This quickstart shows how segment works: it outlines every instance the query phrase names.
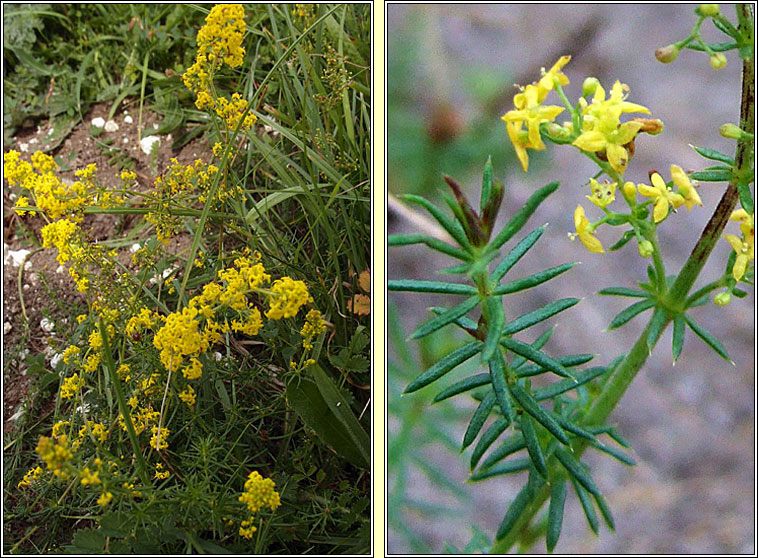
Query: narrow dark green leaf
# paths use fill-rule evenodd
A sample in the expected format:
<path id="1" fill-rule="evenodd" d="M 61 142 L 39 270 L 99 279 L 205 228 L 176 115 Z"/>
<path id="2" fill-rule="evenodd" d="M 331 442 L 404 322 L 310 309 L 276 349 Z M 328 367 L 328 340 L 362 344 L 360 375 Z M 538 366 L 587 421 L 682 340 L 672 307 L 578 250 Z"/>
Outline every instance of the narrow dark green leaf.
<path id="1" fill-rule="evenodd" d="M 503 415 L 511 421 L 515 421 L 515 415 L 508 390 L 503 358 L 502 354 L 498 352 L 489 362 L 490 377 L 493 388 L 496 395 L 497 401 Z"/>
<path id="2" fill-rule="evenodd" d="M 525 457 L 523 458 L 518 458 L 504 462 L 486 470 L 481 470 L 472 474 L 469 480 L 475 482 L 487 479 L 496 476 L 521 472 L 527 470 L 531 467 L 532 463 L 531 459 Z"/>
<path id="3" fill-rule="evenodd" d="M 740 180 L 737 184 L 738 191 L 740 202 L 741 207 L 747 211 L 750 215 L 754 215 L 754 203 L 753 196 L 750 190 L 749 182 L 746 180 Z"/>
<path id="4" fill-rule="evenodd" d="M 551 414 L 540 406 L 529 393 L 527 393 L 519 384 L 513 384 L 510 388 L 511 393 L 516 400 L 523 409 L 543 426 L 557 439 L 561 442 L 566 445 L 570 444 L 569 438 L 555 419 Z"/>
<path id="5" fill-rule="evenodd" d="M 556 361 L 565 367 L 569 367 L 576 366 L 587 363 L 593 359 L 596 356 L 592 354 L 578 354 L 576 355 L 566 355 L 554 358 Z M 522 366 L 515 370 L 514 370 L 519 378 L 528 377 L 541 374 L 547 371 L 545 368 L 539 365 L 533 364 L 534 365 Z M 573 378 L 567 381 L 573 382 Z M 572 374 L 576 375 L 573 371 Z"/>
<path id="6" fill-rule="evenodd" d="M 502 333 L 503 326 L 505 319 L 502 300 L 497 297 L 486 297 L 484 305 L 484 309 L 487 319 L 487 335 L 482 349 L 481 362 L 486 362 L 490 360 L 497 349 Z"/>
<path id="7" fill-rule="evenodd" d="M 615 531 L 615 522 L 610 509 L 605 500 L 600 493 L 593 494 L 596 503 L 607 525 L 611 531 Z"/>
<path id="8" fill-rule="evenodd" d="M 592 442 L 597 442 L 594 434 L 572 422 L 568 418 L 556 413 L 552 413 L 556 420 L 563 429 Z"/>
<path id="9" fill-rule="evenodd" d="M 478 324 L 474 321 L 464 316 L 454 320 L 453 324 L 454 323 L 463 329 L 470 333 L 477 330 Z M 436 315 L 441 315 L 448 311 L 448 309 L 443 307 L 432 307 L 428 309 Z"/>
<path id="10" fill-rule="evenodd" d="M 732 364 L 734 363 L 728 354 L 722 343 L 711 334 L 699 325 L 688 315 L 684 314 L 683 316 L 690 329 L 717 353 L 721 357 Z"/>
<path id="11" fill-rule="evenodd" d="M 493 290 L 492 295 L 499 296 L 512 293 L 531 288 L 547 281 L 567 271 L 576 265 L 576 263 L 567 263 L 549 269 L 523 278 L 500 285 Z"/>
<path id="12" fill-rule="evenodd" d="M 646 270 L 648 279 L 650 283 L 651 287 L 653 285 L 657 285 L 657 279 L 656 272 L 654 267 L 651 263 L 650 265 L 648 265 Z"/>
<path id="13" fill-rule="evenodd" d="M 528 236 L 523 239 L 511 250 L 504 257 L 492 273 L 490 277 L 490 283 L 492 287 L 496 286 L 502 278 L 526 253 L 536 242 L 544 232 L 547 225 L 544 225 L 531 232 Z"/>
<path id="14" fill-rule="evenodd" d="M 623 325 L 639 314 L 655 306 L 656 301 L 651 299 L 646 299 L 635 303 L 623 310 L 613 318 L 608 328 L 609 331 L 617 328 Z"/>
<path id="15" fill-rule="evenodd" d="M 576 382 L 571 379 L 565 379 L 554 383 L 549 386 L 535 389 L 533 394 L 536 401 L 541 401 L 551 399 L 555 396 L 573 389 L 605 373 L 608 369 L 605 367 L 594 367 L 588 369 L 575 372 Z"/>
<path id="16" fill-rule="evenodd" d="M 490 198 L 492 190 L 493 170 L 491 156 L 489 156 L 485 165 L 482 180 L 482 185 L 480 207 L 482 213 Z"/>
<path id="17" fill-rule="evenodd" d="M 471 444 L 479 433 L 495 404 L 496 400 L 494 392 L 489 392 L 482 401 L 472 417 L 465 433 L 461 451 L 462 451 Z"/>
<path id="18" fill-rule="evenodd" d="M 518 520 L 524 510 L 531 501 L 532 497 L 531 486 L 527 485 L 523 487 L 509 507 L 499 527 L 496 536 L 496 541 L 507 536 Z"/>
<path id="19" fill-rule="evenodd" d="M 436 403 L 462 393 L 490 383 L 490 375 L 486 373 L 481 373 L 467 378 L 452 385 L 438 393 L 433 399 L 432 403 Z"/>
<path id="20" fill-rule="evenodd" d="M 701 171 L 690 174 L 690 179 L 706 182 L 729 182 L 734 174 L 729 170 L 714 170 L 710 171 Z"/>
<path id="21" fill-rule="evenodd" d="M 485 458 L 479 470 L 487 469 L 496 463 L 515 453 L 524 449 L 526 445 L 522 435 L 518 433 L 510 437 Z"/>
<path id="22" fill-rule="evenodd" d="M 555 455 L 560 462 L 571 476 L 577 480 L 584 488 L 594 495 L 600 495 L 600 492 L 591 477 L 575 459 L 565 450 L 560 447 L 556 447 L 555 451 Z"/>
<path id="23" fill-rule="evenodd" d="M 462 248 L 468 252 L 472 250 L 471 246 L 462 227 L 457 222 L 452 220 L 433 204 L 424 198 L 413 194 L 407 194 L 402 196 L 402 198 L 412 203 L 420 205 L 426 209 Z"/>
<path id="24" fill-rule="evenodd" d="M 623 447 L 627 449 L 631 447 L 630 443 L 620 434 L 616 431 L 615 426 L 609 425 L 601 425 L 599 426 L 589 427 L 586 429 L 596 435 L 599 434 L 606 433 L 616 442 Z"/>
<path id="25" fill-rule="evenodd" d="M 436 238 L 418 234 L 410 234 L 408 235 L 390 235 L 388 238 L 388 246 L 402 246 L 416 244 L 424 244 L 434 250 L 444 253 L 460 260 L 469 261 L 472 257 L 464 251 Z"/>
<path id="26" fill-rule="evenodd" d="M 560 182 L 552 182 L 534 193 L 509 221 L 492 242 L 491 245 L 494 249 L 498 249 L 523 227 L 529 218 L 543 201 L 558 188 Z"/>
<path id="27" fill-rule="evenodd" d="M 605 445 L 599 442 L 596 442 L 591 445 L 599 450 L 608 454 L 625 464 L 631 466 L 636 466 L 636 461 L 625 453 L 613 447 Z"/>
<path id="28" fill-rule="evenodd" d="M 733 41 L 728 42 L 716 43 L 707 43 L 710 50 L 714 52 L 723 52 L 731 50 L 737 48 L 738 44 Z M 705 51 L 704 47 L 697 43 L 691 41 L 685 48 L 698 51 Z"/>
<path id="29" fill-rule="evenodd" d="M 571 476 L 570 480 L 578 497 L 591 530 L 597 535 L 598 533 L 599 523 L 598 518 L 593 505 L 591 497 L 587 491 Z"/>
<path id="30" fill-rule="evenodd" d="M 633 230 L 627 230 L 623 234 L 618 241 L 609 248 L 609 251 L 614 251 L 618 250 L 627 244 L 631 239 L 635 237 Z"/>
<path id="31" fill-rule="evenodd" d="M 598 291 L 597 295 L 604 295 L 621 296 L 628 297 L 645 298 L 649 297 L 649 293 L 642 290 L 629 288 L 625 287 L 609 287 Z"/>
<path id="32" fill-rule="evenodd" d="M 546 544 L 548 552 L 552 553 L 558 541 L 561 532 L 566 494 L 566 490 L 565 481 L 555 482 L 551 490 L 546 537 Z"/>
<path id="33" fill-rule="evenodd" d="M 483 232 L 479 223 L 479 219 L 464 197 L 457 201 L 448 195 L 443 193 L 442 198 L 450 208 L 472 245 L 479 246 L 486 242 Z M 445 180 L 453 180 L 449 177 L 445 176 Z"/>
<path id="34" fill-rule="evenodd" d="M 673 362 L 676 363 L 681 353 L 684 341 L 685 327 L 685 321 L 681 314 L 676 314 L 674 317 L 672 346 Z"/>
<path id="35" fill-rule="evenodd" d="M 473 341 L 463 346 L 444 357 L 412 381 L 403 393 L 411 393 L 437 380 L 457 366 L 469 359 L 481 350 L 482 343 L 479 341 Z"/>
<path id="36" fill-rule="evenodd" d="M 666 311 L 660 307 L 656 307 L 652 318 L 649 325 L 647 339 L 647 344 L 650 351 L 652 349 L 668 323 L 668 319 L 666 315 Z"/>
<path id="37" fill-rule="evenodd" d="M 412 333 L 410 339 L 417 339 L 426 336 L 451 323 L 463 316 L 478 305 L 480 300 L 477 295 L 468 299 L 462 303 L 454 307 L 443 314 L 425 323 Z"/>
<path id="38" fill-rule="evenodd" d="M 536 470 L 543 478 L 548 479 L 548 471 L 543 452 L 538 440 L 532 420 L 528 414 L 521 415 L 521 429 L 526 445 L 527 451 Z"/>
<path id="39" fill-rule="evenodd" d="M 388 291 L 423 292 L 444 294 L 465 295 L 473 296 L 478 294 L 477 288 L 471 285 L 433 281 L 411 280 L 388 280 Z"/>
<path id="40" fill-rule="evenodd" d="M 501 344 L 511 351 L 524 357 L 529 360 L 562 377 L 575 379 L 572 373 L 558 361 L 540 351 L 535 349 L 530 345 L 508 337 L 504 337 L 499 340 Z"/>
<path id="41" fill-rule="evenodd" d="M 510 423 L 507 419 L 500 417 L 492 424 L 491 424 L 480 438 L 475 447 L 470 460 L 470 467 L 472 471 L 475 468 L 481 458 L 498 437 L 507 429 Z"/>
<path id="42" fill-rule="evenodd" d="M 550 303 L 534 311 L 522 315 L 508 323 L 503 330 L 503 334 L 510 335 L 550 318 L 555 315 L 577 304 L 582 299 L 574 298 L 565 298 Z"/>
<path id="43" fill-rule="evenodd" d="M 530 344 L 534 349 L 539 350 L 548 342 L 554 331 L 556 327 L 552 327 L 541 334 L 535 341 Z M 511 368 L 514 370 L 518 369 L 521 366 L 526 362 L 526 359 L 520 355 L 515 355 L 511 363 Z"/>
<path id="44" fill-rule="evenodd" d="M 715 17 L 711 18 L 712 23 L 720 30 L 727 35 L 738 41 L 740 40 L 741 36 L 739 32 L 730 21 L 722 16 L 723 17 Z"/>
<path id="45" fill-rule="evenodd" d="M 698 147 L 696 146 L 691 146 L 695 151 L 703 157 L 709 159 L 718 161 L 726 164 L 730 166 L 730 167 L 734 166 L 734 159 L 730 156 L 712 149 Z"/>

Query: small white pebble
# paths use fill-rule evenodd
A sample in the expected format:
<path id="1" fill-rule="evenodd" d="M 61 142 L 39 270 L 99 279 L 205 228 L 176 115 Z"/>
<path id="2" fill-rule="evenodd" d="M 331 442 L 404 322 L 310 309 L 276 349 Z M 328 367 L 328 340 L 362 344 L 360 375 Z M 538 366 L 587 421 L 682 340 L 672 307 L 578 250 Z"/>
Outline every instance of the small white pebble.
<path id="1" fill-rule="evenodd" d="M 11 192 L 9 196 L 12 201 L 15 201 L 18 197 L 18 196 L 15 192 Z"/>
<path id="2" fill-rule="evenodd" d="M 55 326 L 54 322 L 53 322 L 47 318 L 43 318 L 40 323 L 40 326 L 42 330 L 49 333 L 52 332 Z"/>
<path id="3" fill-rule="evenodd" d="M 128 124 L 132 124 L 133 122 L 133 118 L 129 115 L 128 114 L 124 116 L 124 122 Z"/>
<path id="4" fill-rule="evenodd" d="M 220 361 L 223 357 L 222 353 L 215 351 L 213 356 L 216 361 Z"/>
<path id="5" fill-rule="evenodd" d="M 40 142 L 39 141 L 37 138 L 31 138 L 29 141 L 29 145 L 34 145 Z"/>
<path id="6" fill-rule="evenodd" d="M 160 138 L 156 136 L 147 136 L 142 138 L 140 142 L 140 146 L 142 150 L 145 154 L 150 155 L 154 144 L 160 145 Z"/>
<path id="7" fill-rule="evenodd" d="M 24 270 L 27 271 L 31 269 L 31 264 L 33 263 L 29 260 L 27 260 L 24 266 Z"/>
<path id="8" fill-rule="evenodd" d="M 22 249 L 20 250 L 8 250 L 5 252 L 4 263 L 6 266 L 12 262 L 13 266 L 16 267 L 20 266 L 21 264 L 30 252 L 29 250 Z"/>
<path id="9" fill-rule="evenodd" d="M 57 269 L 56 268 L 56 273 L 60 274 L 65 272 L 65 268 L 63 265 L 59 265 Z"/>
<path id="10" fill-rule="evenodd" d="M 157 122 L 153 124 L 153 129 L 157 130 L 161 127 L 160 126 Z"/>
<path id="11" fill-rule="evenodd" d="M 92 118 L 91 125 L 98 128 L 103 128 L 105 125 L 105 121 L 102 117 L 98 117 L 93 119 Z"/>
<path id="12" fill-rule="evenodd" d="M 113 120 L 111 119 L 106 122 L 104 126 L 106 132 L 114 132 L 118 130 L 119 128 L 118 124 Z"/>
<path id="13" fill-rule="evenodd" d="M 29 274 L 28 278 L 30 283 L 36 285 L 38 278 L 38 273 L 34 272 L 30 274 Z"/>
<path id="14" fill-rule="evenodd" d="M 123 137 L 122 143 L 123 142 L 125 144 L 129 142 L 129 138 L 127 137 Z"/>
<path id="15" fill-rule="evenodd" d="M 48 136 L 52 135 L 54 132 L 54 128 L 50 128 L 47 133 Z"/>
<path id="16" fill-rule="evenodd" d="M 172 141 L 173 137 L 172 138 L 172 134 L 168 134 L 166 137 L 167 141 Z"/>
<path id="17" fill-rule="evenodd" d="M 8 334 L 12 329 L 12 324 L 9 322 L 5 322 L 4 325 L 4 334 Z"/>
<path id="18" fill-rule="evenodd" d="M 51 368 L 55 369 L 56 368 L 58 363 L 62 360 L 63 356 L 63 355 L 59 353 L 55 353 L 51 358 L 50 360 L 50 364 Z"/>
<path id="19" fill-rule="evenodd" d="M 134 253 L 141 249 L 141 245 L 138 243 L 134 243 L 130 248 L 130 252 L 133 253 Z"/>
<path id="20" fill-rule="evenodd" d="M 20 351 L 18 355 L 18 360 L 20 361 L 24 359 L 28 356 L 29 352 L 29 349 L 24 349 Z"/>
<path id="21" fill-rule="evenodd" d="M 18 145 L 21 152 L 28 152 L 28 143 L 22 143 Z"/>

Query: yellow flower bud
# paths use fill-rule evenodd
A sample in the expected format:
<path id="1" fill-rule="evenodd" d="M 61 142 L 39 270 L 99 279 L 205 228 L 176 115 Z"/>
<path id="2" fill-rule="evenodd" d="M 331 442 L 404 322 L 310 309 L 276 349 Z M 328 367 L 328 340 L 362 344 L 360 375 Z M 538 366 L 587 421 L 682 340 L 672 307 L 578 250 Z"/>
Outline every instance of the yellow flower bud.
<path id="1" fill-rule="evenodd" d="M 732 123 L 726 123 L 719 128 L 719 132 L 721 136 L 730 139 L 739 140 L 743 133 L 741 129 L 736 125 Z"/>
<path id="2" fill-rule="evenodd" d="M 623 191 L 624 195 L 628 200 L 632 200 L 636 199 L 636 195 L 637 191 L 635 184 L 630 181 L 626 181 L 623 186 Z"/>
<path id="3" fill-rule="evenodd" d="M 655 51 L 655 56 L 658 61 L 665 64 L 673 62 L 678 56 L 679 52 L 679 49 L 676 45 L 672 44 L 660 48 Z"/>
<path id="4" fill-rule="evenodd" d="M 582 97 L 588 97 L 594 94 L 598 86 L 600 86 L 600 83 L 598 79 L 594 77 L 587 77 L 584 81 L 582 87 Z"/>
<path id="5" fill-rule="evenodd" d="M 718 4 L 700 4 L 696 10 L 696 12 L 700 15 L 708 17 L 712 17 L 720 15 L 720 9 Z"/>
<path id="6" fill-rule="evenodd" d="M 728 292 L 721 292 L 714 297 L 714 303 L 719 306 L 724 306 L 728 305 L 731 300 L 731 294 Z"/>
<path id="7" fill-rule="evenodd" d="M 722 53 L 714 53 L 710 58 L 709 62 L 713 69 L 718 70 L 725 68 L 727 64 L 726 56 Z"/>
<path id="8" fill-rule="evenodd" d="M 641 257 L 646 258 L 650 257 L 654 250 L 652 243 L 650 241 L 644 240 L 638 244 L 638 251 Z"/>

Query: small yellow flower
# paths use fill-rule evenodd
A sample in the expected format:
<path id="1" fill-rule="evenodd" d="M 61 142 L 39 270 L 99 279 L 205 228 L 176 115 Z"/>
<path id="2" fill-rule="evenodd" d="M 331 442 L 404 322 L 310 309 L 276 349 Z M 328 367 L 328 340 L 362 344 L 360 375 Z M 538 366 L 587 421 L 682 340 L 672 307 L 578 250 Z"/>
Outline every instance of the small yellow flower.
<path id="1" fill-rule="evenodd" d="M 667 187 L 662 177 L 657 173 L 652 173 L 651 178 L 652 186 L 641 184 L 638 185 L 638 190 L 643 196 L 650 197 L 655 199 L 655 203 L 653 215 L 655 223 L 659 223 L 667 217 L 670 204 L 674 208 L 679 207 L 685 203 L 684 197 L 680 194 L 671 192 Z"/>
<path id="2" fill-rule="evenodd" d="M 674 185 L 676 185 L 678 189 L 678 193 L 681 194 L 684 199 L 684 203 L 688 211 L 695 205 L 703 206 L 701 199 L 686 173 L 685 173 L 681 167 L 672 164 L 670 167 L 670 172 Z"/>
<path id="3" fill-rule="evenodd" d="M 736 254 L 736 259 L 732 270 L 732 274 L 736 281 L 741 280 L 745 273 L 750 262 L 754 261 L 754 224 L 753 217 L 747 213 L 744 209 L 739 209 L 732 213 L 730 220 L 739 222 L 742 234 L 742 238 L 732 234 L 725 234 L 724 238 L 729 242 Z"/>
<path id="4" fill-rule="evenodd" d="M 590 184 L 592 195 L 590 196 L 586 196 L 592 203 L 601 208 L 604 208 L 615 200 L 615 192 L 617 183 L 611 183 L 605 182 L 601 184 L 597 182 L 594 178 L 590 178 Z"/>
<path id="5" fill-rule="evenodd" d="M 97 503 L 101 506 L 105 507 L 109 504 L 113 497 L 112 493 L 109 491 L 101 494 L 102 495 L 98 498 Z"/>
<path id="6" fill-rule="evenodd" d="M 601 243 L 594 235 L 594 227 L 591 226 L 588 219 L 586 218 L 584 210 L 582 206 L 578 205 L 574 213 L 574 222 L 577 234 L 569 236 L 573 239 L 577 237 L 588 250 L 593 253 L 605 253 Z"/>

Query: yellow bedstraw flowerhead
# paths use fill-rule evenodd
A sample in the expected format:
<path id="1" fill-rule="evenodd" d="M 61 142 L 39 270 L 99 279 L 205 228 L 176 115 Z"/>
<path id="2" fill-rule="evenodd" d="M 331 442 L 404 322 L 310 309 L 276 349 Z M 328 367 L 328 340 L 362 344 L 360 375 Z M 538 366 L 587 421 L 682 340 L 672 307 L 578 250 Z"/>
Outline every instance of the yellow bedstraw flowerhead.
<path id="1" fill-rule="evenodd" d="M 508 111 L 501 119 L 506 122 L 508 134 L 524 170 L 528 171 L 528 155 L 525 149 L 544 150 L 545 146 L 541 138 L 539 130 L 540 124 L 552 122 L 565 108 L 557 106 L 543 106 L 542 103 L 548 94 L 554 87 L 554 79 L 558 81 L 561 86 L 569 83 L 568 79 L 560 70 L 570 61 L 570 56 L 563 56 L 559 60 L 537 83 L 528 85 L 514 96 L 514 102 L 515 110 Z M 523 129 L 525 124 L 527 129 Z"/>
<path id="2" fill-rule="evenodd" d="M 615 194 L 617 183 L 610 183 L 606 182 L 602 183 L 598 183 L 594 178 L 590 178 L 590 184 L 592 195 L 590 196 L 586 196 L 592 203 L 601 208 L 604 208 L 615 200 Z"/>
<path id="3" fill-rule="evenodd" d="M 280 506 L 280 495 L 275 489 L 275 482 L 269 478 L 264 478 L 257 471 L 253 471 L 249 475 L 244 487 L 245 490 L 237 500 L 245 504 L 250 512 L 255 513 L 264 507 L 268 507 L 273 511 Z"/>
<path id="4" fill-rule="evenodd" d="M 662 177 L 657 173 L 653 173 L 650 178 L 653 186 L 642 184 L 638 184 L 638 190 L 644 196 L 653 198 L 655 202 L 653 215 L 655 223 L 659 223 L 667 217 L 670 204 L 674 209 L 686 203 L 684 197 L 680 194 L 671 192 L 667 187 Z"/>
<path id="5" fill-rule="evenodd" d="M 576 232 L 576 234 L 569 233 L 569 237 L 573 240 L 577 237 L 588 250 L 593 253 L 604 253 L 604 250 L 599 240 L 594 235 L 594 227 L 591 226 L 588 219 L 586 218 L 584 210 L 582 206 L 578 205 L 574 213 L 574 221 Z"/>
<path id="6" fill-rule="evenodd" d="M 730 220 L 739 222 L 742 235 L 742 239 L 732 234 L 725 234 L 724 237 L 731 245 L 737 256 L 732 270 L 732 274 L 736 281 L 741 280 L 746 271 L 748 264 L 754 260 L 754 224 L 753 217 L 743 209 L 739 209 L 732 213 Z"/>
<path id="7" fill-rule="evenodd" d="M 643 126 L 642 122 L 632 121 L 620 124 L 620 114 L 634 112 L 650 114 L 650 110 L 643 106 L 625 101 L 628 87 L 617 80 L 611 90 L 610 97 L 606 99 L 606 93 L 603 87 L 599 85 L 595 88 L 592 104 L 588 104 L 584 98 L 579 98 L 582 106 L 582 133 L 572 144 L 584 151 L 596 153 L 603 153 L 613 169 L 620 173 L 624 172 L 630 156 L 629 145 Z"/>
<path id="8" fill-rule="evenodd" d="M 703 206 L 702 202 L 697 192 L 686 173 L 685 173 L 681 167 L 672 164 L 670 167 L 670 172 L 672 179 L 678 190 L 678 193 L 683 196 L 685 205 L 689 211 L 695 205 Z"/>

